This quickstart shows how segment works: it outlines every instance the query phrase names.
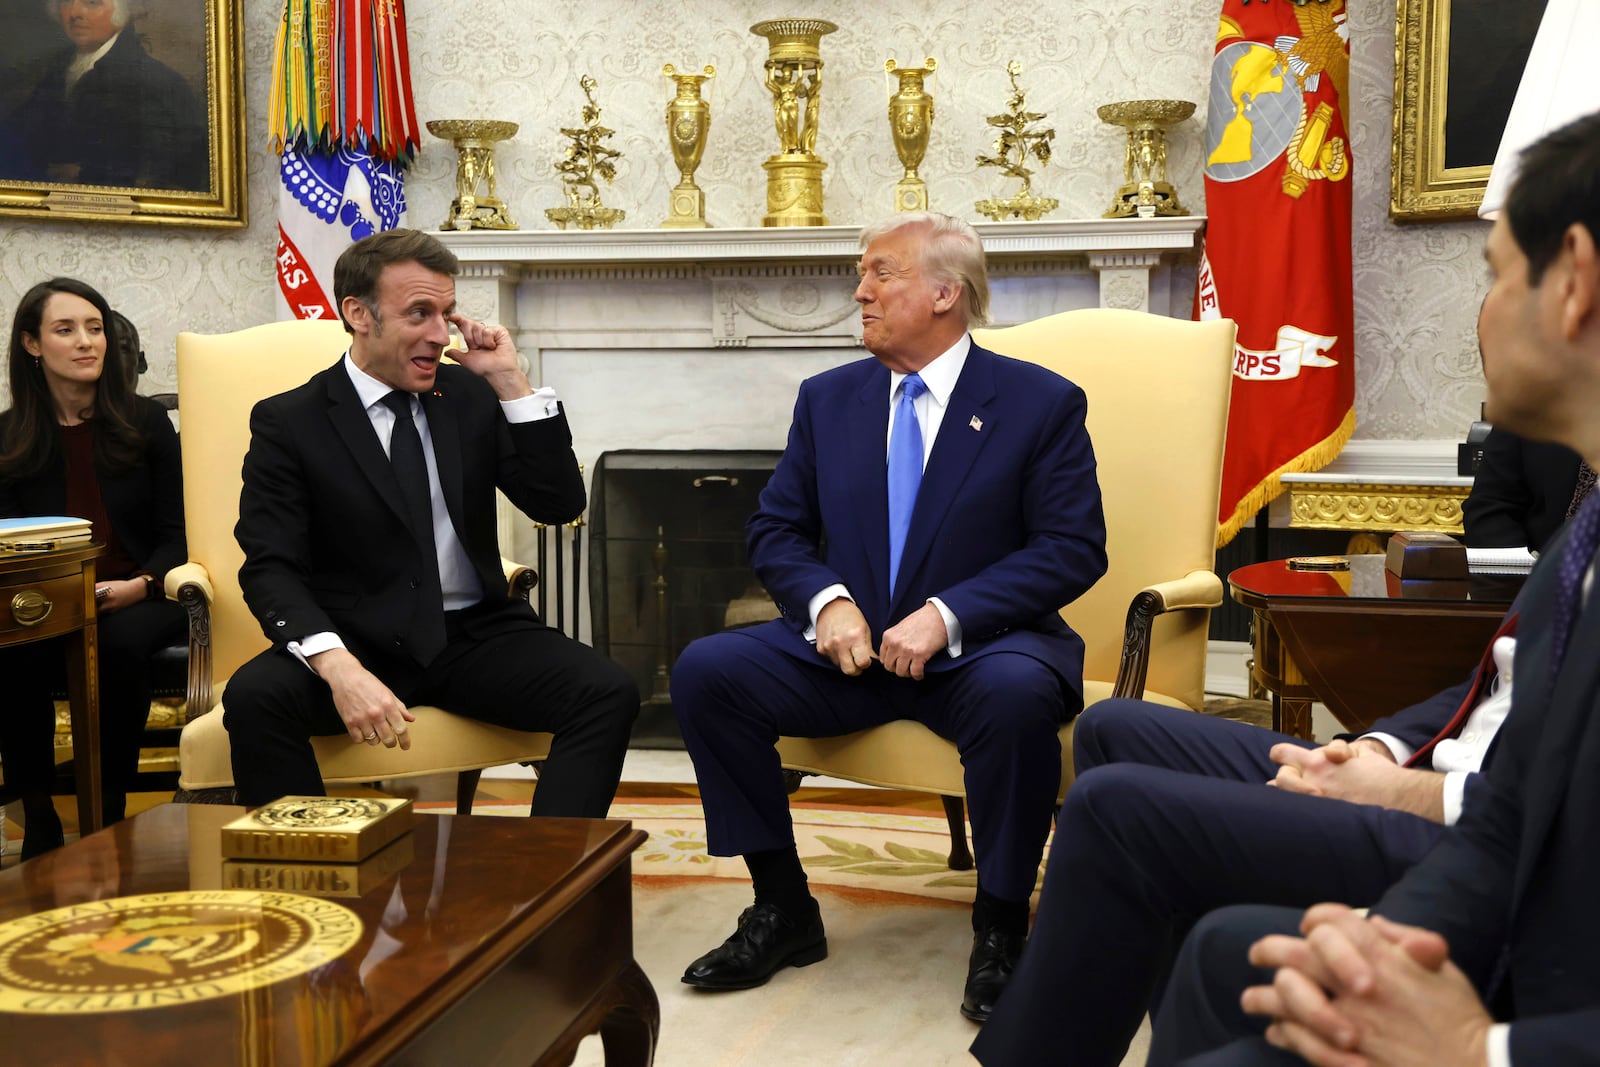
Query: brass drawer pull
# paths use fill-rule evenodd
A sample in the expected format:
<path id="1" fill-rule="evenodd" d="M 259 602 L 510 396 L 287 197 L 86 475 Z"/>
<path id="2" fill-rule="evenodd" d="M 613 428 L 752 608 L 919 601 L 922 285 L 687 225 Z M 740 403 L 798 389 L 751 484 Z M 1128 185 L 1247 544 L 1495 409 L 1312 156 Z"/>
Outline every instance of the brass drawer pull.
<path id="1" fill-rule="evenodd" d="M 27 628 L 36 626 L 46 621 L 53 608 L 53 603 L 44 593 L 37 589 L 28 589 L 16 594 L 11 600 L 11 611 L 13 619 L 19 626 Z"/>

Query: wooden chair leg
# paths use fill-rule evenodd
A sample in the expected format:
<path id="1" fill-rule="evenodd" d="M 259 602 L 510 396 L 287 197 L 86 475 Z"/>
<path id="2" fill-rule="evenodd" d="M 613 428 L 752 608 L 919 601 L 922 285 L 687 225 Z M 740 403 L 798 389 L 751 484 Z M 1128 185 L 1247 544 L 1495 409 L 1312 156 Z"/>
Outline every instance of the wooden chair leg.
<path id="1" fill-rule="evenodd" d="M 464 815 L 471 815 L 472 805 L 481 775 L 481 770 L 469 770 L 459 772 L 457 790 L 457 814 Z"/>
<path id="2" fill-rule="evenodd" d="M 948 860 L 949 869 L 960 871 L 971 870 L 975 864 L 968 843 L 965 830 L 965 814 L 964 797 L 941 796 L 951 834 L 952 845 Z"/>
<path id="3" fill-rule="evenodd" d="M 787 769 L 782 771 L 784 780 L 786 793 L 792 795 L 798 790 L 805 776 L 805 772 Z"/>

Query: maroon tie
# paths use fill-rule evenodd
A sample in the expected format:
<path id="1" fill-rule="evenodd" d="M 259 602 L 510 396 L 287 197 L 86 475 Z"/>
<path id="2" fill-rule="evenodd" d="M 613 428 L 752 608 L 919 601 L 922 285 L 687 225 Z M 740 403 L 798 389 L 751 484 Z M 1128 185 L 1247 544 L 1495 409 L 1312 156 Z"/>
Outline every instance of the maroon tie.
<path id="1" fill-rule="evenodd" d="M 1505 636 L 1514 636 L 1519 616 L 1513 613 L 1505 619 L 1500 627 L 1490 640 L 1477 669 L 1471 689 L 1456 712 L 1438 734 L 1414 753 L 1405 763 L 1406 767 L 1424 766 L 1434 748 L 1442 741 L 1456 736 L 1488 687 L 1496 672 L 1493 650 L 1498 639 Z"/>

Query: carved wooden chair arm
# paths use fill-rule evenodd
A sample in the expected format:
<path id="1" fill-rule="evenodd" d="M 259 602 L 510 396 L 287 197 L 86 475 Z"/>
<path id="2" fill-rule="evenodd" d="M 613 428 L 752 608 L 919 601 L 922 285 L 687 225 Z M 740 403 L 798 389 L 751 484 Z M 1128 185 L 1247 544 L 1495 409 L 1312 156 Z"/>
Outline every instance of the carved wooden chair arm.
<path id="1" fill-rule="evenodd" d="M 1113 696 L 1142 698 L 1148 670 L 1152 625 L 1156 616 L 1173 611 L 1215 608 L 1223 602 L 1222 580 L 1211 570 L 1195 570 L 1182 577 L 1146 586 L 1132 598 L 1125 621 L 1123 649 Z"/>

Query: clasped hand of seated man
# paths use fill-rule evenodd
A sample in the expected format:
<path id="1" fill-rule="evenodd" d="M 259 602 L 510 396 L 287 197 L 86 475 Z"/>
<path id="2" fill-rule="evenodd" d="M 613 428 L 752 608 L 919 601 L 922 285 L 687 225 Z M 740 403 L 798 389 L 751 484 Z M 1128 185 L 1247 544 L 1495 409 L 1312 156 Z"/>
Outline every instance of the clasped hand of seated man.
<path id="1" fill-rule="evenodd" d="M 887 669 L 901 677 L 923 680 L 925 664 L 931 657 L 947 647 L 950 639 L 943 618 L 930 602 L 886 631 L 878 651 L 873 652 L 870 642 L 870 629 L 858 606 L 852 601 L 841 597 L 829 602 L 818 614 L 816 629 L 816 649 L 836 664 L 845 675 L 860 675 L 875 658 Z"/>
<path id="2" fill-rule="evenodd" d="M 1362 738 L 1352 742 L 1337 739 L 1324 746 L 1310 749 L 1283 742 L 1271 748 L 1270 757 L 1280 768 L 1268 786 L 1306 795 L 1324 796 L 1361 804 L 1372 804 L 1417 815 L 1442 824 L 1444 820 L 1442 776 L 1434 771 L 1399 766 L 1388 747 L 1376 739 Z"/>
<path id="3" fill-rule="evenodd" d="M 416 718 L 385 684 L 364 667 L 354 655 L 344 648 L 333 648 L 310 657 L 309 662 L 313 670 L 329 684 L 337 710 L 353 742 L 408 750 L 411 745 L 407 724 Z"/>
<path id="4" fill-rule="evenodd" d="M 1438 933 L 1375 916 L 1367 917 L 1341 904 L 1320 904 L 1308 910 L 1301 923 L 1302 938 L 1274 934 L 1253 944 L 1248 957 L 1255 966 L 1277 969 L 1272 985 L 1249 987 L 1240 998 L 1245 1012 L 1271 1018 L 1265 1037 L 1274 1046 L 1295 1053 L 1317 1067 L 1430 1067 L 1437 1064 L 1482 1067 L 1488 1062 L 1487 1036 L 1492 1021 L 1467 977 L 1448 959 L 1448 946 Z"/>

